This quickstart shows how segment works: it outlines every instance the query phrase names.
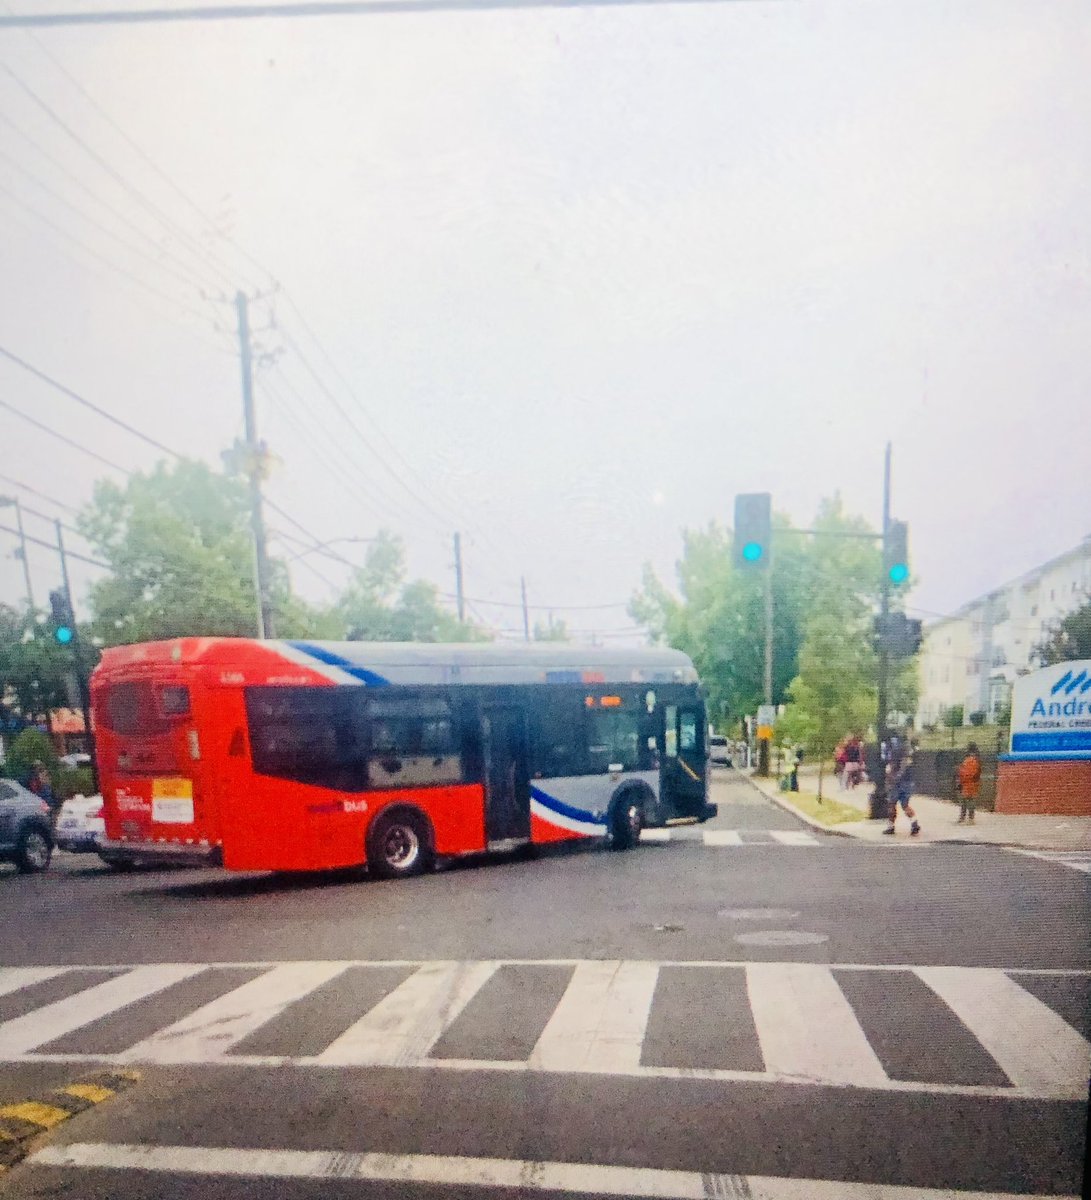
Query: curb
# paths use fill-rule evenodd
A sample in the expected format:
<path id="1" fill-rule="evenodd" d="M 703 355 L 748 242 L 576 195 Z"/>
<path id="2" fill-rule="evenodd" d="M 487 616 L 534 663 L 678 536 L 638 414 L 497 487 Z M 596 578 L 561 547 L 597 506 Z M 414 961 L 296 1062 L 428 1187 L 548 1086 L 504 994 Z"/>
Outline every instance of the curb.
<path id="1" fill-rule="evenodd" d="M 784 810 L 815 830 L 834 836 L 846 837 L 857 841 L 868 840 L 835 826 L 825 825 L 802 811 L 785 799 L 778 793 L 768 792 L 753 780 L 751 775 L 743 775 L 744 779 L 757 791 L 763 796 L 776 804 Z"/>
<path id="2" fill-rule="evenodd" d="M 748 775 L 738 772 L 755 790 L 787 812 L 815 830 L 834 836 L 846 837 L 859 842 L 872 843 L 875 839 L 840 828 L 822 824 L 793 805 L 780 794 L 767 791 Z M 971 839 L 960 837 L 929 837 L 923 844 L 1005 848 L 1038 852 L 1077 852 L 1070 847 L 1028 845 L 1024 842 L 1010 841 Z M 864 821 L 870 818 L 862 817 Z"/>
<path id="3" fill-rule="evenodd" d="M 0 1107 L 0 1177 L 25 1157 L 32 1140 L 74 1116 L 129 1088 L 142 1077 L 136 1071 L 102 1071 L 77 1079 L 62 1087 L 47 1092 L 40 1096 Z"/>

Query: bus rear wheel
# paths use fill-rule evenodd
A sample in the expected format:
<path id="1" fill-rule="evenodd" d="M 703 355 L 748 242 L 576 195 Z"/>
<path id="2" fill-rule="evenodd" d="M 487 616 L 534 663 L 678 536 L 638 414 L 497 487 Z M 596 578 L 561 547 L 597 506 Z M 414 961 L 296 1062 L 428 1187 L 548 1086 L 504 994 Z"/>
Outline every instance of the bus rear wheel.
<path id="1" fill-rule="evenodd" d="M 419 874 L 431 867 L 433 859 L 427 824 L 422 817 L 410 810 L 379 815 L 369 831 L 367 841 L 367 862 L 371 874 L 382 879 L 405 878 Z"/>
<path id="2" fill-rule="evenodd" d="M 643 822 L 642 806 L 635 797 L 627 796 L 619 800 L 614 807 L 611 824 L 611 847 L 619 851 L 631 849 L 638 843 Z"/>

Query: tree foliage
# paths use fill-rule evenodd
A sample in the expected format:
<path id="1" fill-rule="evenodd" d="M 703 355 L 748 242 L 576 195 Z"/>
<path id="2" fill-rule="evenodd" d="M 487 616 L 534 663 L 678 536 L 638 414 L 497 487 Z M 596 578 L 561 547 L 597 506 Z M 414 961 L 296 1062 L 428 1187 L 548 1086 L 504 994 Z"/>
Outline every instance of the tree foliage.
<path id="1" fill-rule="evenodd" d="M 0 701 L 28 723 L 45 722 L 50 711 L 69 705 L 69 679 L 74 665 L 72 651 L 56 642 L 47 626 L 38 624 L 31 612 L 0 604 Z"/>
<path id="2" fill-rule="evenodd" d="M 161 462 L 150 473 L 133 475 L 124 486 L 105 480 L 96 485 L 93 499 L 78 517 L 79 528 L 109 565 L 110 573 L 90 588 L 93 633 L 106 645 L 203 635 L 254 636 L 256 622 L 253 565 L 247 494 L 241 481 L 216 473 L 202 463 L 184 460 L 170 466 Z M 285 636 L 311 635 L 321 616 L 290 596 L 285 564 L 272 560 L 272 599 L 278 634 Z"/>
<path id="3" fill-rule="evenodd" d="M 437 587 L 424 580 L 406 581 L 405 552 L 401 539 L 383 530 L 368 549 L 364 565 L 356 570 L 337 606 L 338 616 L 349 640 L 374 641 L 420 641 L 425 642 L 482 640 L 485 635 L 473 625 L 459 623 L 455 616 L 440 605 Z"/>
<path id="4" fill-rule="evenodd" d="M 1050 629 L 1043 641 L 1034 647 L 1033 654 L 1041 667 L 1063 662 L 1091 658 L 1091 599 L 1079 608 L 1068 614 Z"/>
<path id="5" fill-rule="evenodd" d="M 755 711 L 764 694 L 764 573 L 737 570 L 732 560 L 732 532 L 713 523 L 702 531 L 686 531 L 678 571 L 680 597 L 676 597 L 647 566 L 642 587 L 630 604 L 630 615 L 648 626 L 654 637 L 690 654 L 708 691 L 710 713 L 715 720 L 734 719 Z M 880 554 L 876 540 L 841 536 L 810 537 L 788 532 L 787 518 L 775 515 L 772 561 L 773 621 L 773 701 L 779 704 L 791 700 L 790 686 L 800 671 L 800 654 L 811 618 L 816 614 L 835 612 L 853 633 L 836 651 L 853 679 L 870 665 L 870 639 L 866 626 L 879 586 Z M 846 514 L 837 494 L 821 503 L 811 527 L 831 535 L 872 533 L 864 520 Z"/>

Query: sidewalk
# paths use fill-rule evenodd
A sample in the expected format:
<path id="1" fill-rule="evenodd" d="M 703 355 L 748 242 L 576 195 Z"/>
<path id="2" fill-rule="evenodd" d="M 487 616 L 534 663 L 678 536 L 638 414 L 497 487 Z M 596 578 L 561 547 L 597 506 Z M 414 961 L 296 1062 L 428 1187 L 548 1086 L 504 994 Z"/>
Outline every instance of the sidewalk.
<path id="1" fill-rule="evenodd" d="M 921 833 L 911 840 L 915 843 L 989 844 L 1038 850 L 1091 851 L 1091 817 L 998 814 L 978 809 L 974 825 L 958 824 L 959 805 L 935 797 L 914 795 L 911 801 L 921 826 Z M 792 803 L 793 793 L 779 791 L 777 779 L 763 779 L 750 775 L 750 782 L 776 803 L 812 827 L 828 833 L 869 841 L 886 843 L 910 840 L 907 819 L 899 810 L 897 833 L 893 838 L 883 833 L 888 821 L 867 819 L 872 784 L 862 784 L 852 790 L 840 790 L 835 776 L 826 775 L 823 784 L 823 798 L 860 809 L 861 821 L 829 824 L 815 819 Z M 800 771 L 800 790 L 813 795 L 817 790 L 817 768 Z"/>

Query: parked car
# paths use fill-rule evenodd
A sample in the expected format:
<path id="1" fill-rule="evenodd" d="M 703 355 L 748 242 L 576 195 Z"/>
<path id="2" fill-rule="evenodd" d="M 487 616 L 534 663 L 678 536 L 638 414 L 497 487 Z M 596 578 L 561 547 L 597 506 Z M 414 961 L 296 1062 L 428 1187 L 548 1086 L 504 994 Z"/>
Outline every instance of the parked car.
<path id="1" fill-rule="evenodd" d="M 712 734 L 709 739 L 710 747 L 710 759 L 712 763 L 721 765 L 732 766 L 732 751 L 731 744 L 725 736 Z"/>
<path id="2" fill-rule="evenodd" d="M 49 806 L 36 795 L 14 781 L 0 779 L 0 861 L 12 861 L 22 873 L 42 872 L 48 868 L 53 850 L 54 840 Z"/>
<path id="3" fill-rule="evenodd" d="M 86 796 L 77 794 L 64 802 L 57 819 L 54 836 L 55 844 L 59 849 L 74 853 L 97 852 L 99 840 L 105 833 L 105 824 L 103 816 L 103 803 L 101 795 Z"/>

